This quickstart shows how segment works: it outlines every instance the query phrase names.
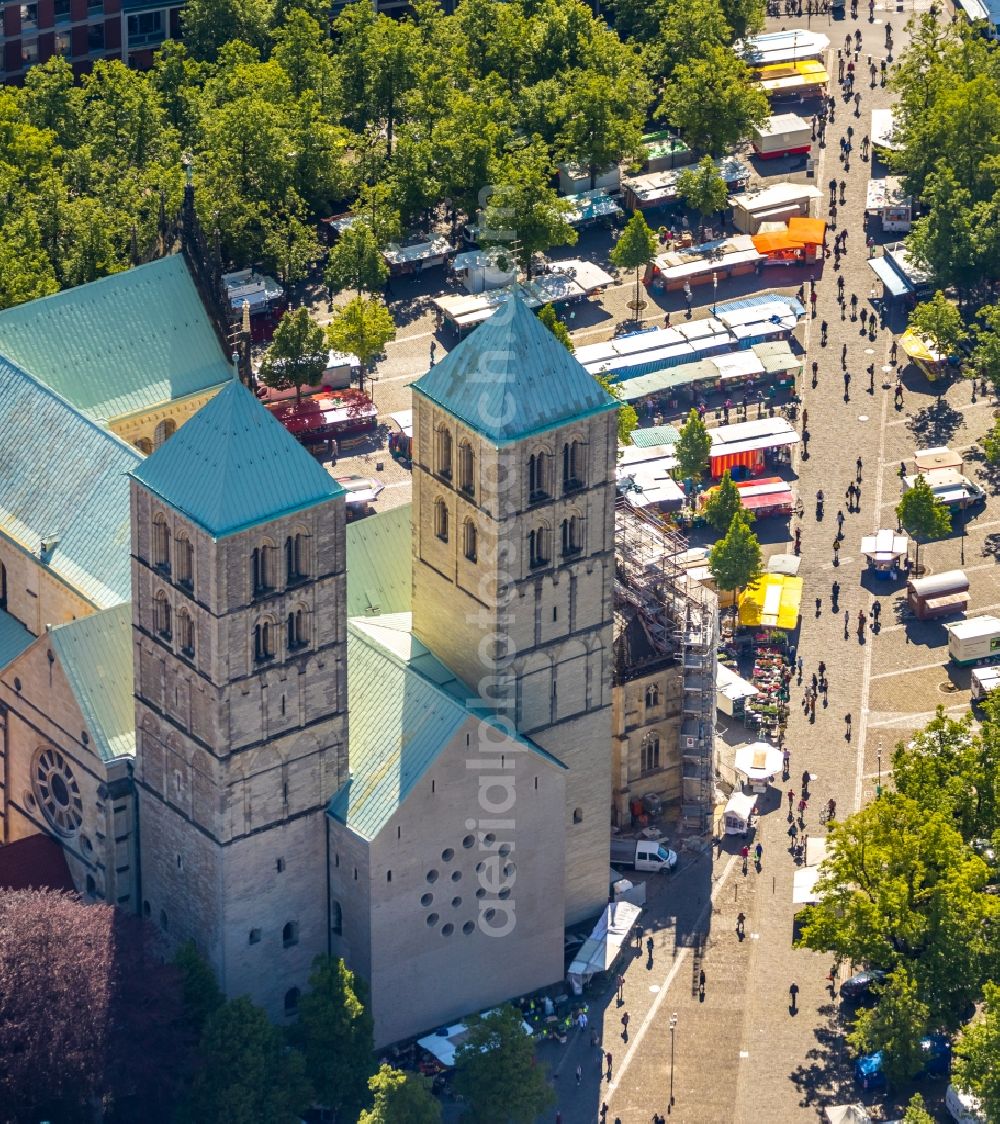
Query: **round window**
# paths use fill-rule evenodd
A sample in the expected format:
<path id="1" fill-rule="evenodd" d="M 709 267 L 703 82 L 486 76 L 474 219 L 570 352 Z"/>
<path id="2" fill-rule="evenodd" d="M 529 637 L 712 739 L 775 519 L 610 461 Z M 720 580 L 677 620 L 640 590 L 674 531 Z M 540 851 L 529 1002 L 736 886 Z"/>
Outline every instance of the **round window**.
<path id="1" fill-rule="evenodd" d="M 454 850 L 451 848 L 447 848 L 442 852 L 441 857 L 444 862 L 450 862 L 454 857 Z"/>
<path id="2" fill-rule="evenodd" d="M 433 927 L 439 919 L 439 915 L 436 913 L 431 913 L 426 917 L 426 922 L 429 927 Z"/>
<path id="3" fill-rule="evenodd" d="M 462 876 L 462 871 L 457 870 L 452 873 L 451 878 L 453 882 L 457 882 L 461 880 Z"/>
<path id="4" fill-rule="evenodd" d="M 471 921 L 467 921 L 463 926 L 463 933 L 468 936 L 474 932 L 475 928 L 475 924 Z"/>
<path id="5" fill-rule="evenodd" d="M 423 907 L 428 907 L 432 904 L 433 900 L 433 895 L 430 893 L 426 893 L 421 896 L 420 902 Z"/>
<path id="6" fill-rule="evenodd" d="M 451 923 L 447 923 L 442 926 L 441 932 L 443 936 L 448 937 L 454 932 L 454 925 Z"/>
<path id="7" fill-rule="evenodd" d="M 439 873 L 436 869 L 432 869 L 427 872 L 426 879 L 428 882 L 433 884 L 439 878 Z"/>
<path id="8" fill-rule="evenodd" d="M 32 778 L 34 792 L 39 805 L 48 820 L 60 834 L 69 835 L 77 831 L 82 822 L 82 800 L 80 790 L 68 761 L 60 751 L 52 746 L 40 751 L 36 757 Z"/>
<path id="9" fill-rule="evenodd" d="M 475 844 L 475 836 L 471 834 L 465 836 L 462 842 L 463 848 L 467 849 L 471 849 Z"/>

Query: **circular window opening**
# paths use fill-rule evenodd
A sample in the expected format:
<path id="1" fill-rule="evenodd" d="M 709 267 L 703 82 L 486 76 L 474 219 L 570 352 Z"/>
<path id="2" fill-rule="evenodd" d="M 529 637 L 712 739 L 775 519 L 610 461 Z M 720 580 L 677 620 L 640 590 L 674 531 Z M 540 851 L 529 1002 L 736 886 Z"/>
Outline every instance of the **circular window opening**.
<path id="1" fill-rule="evenodd" d="M 508 877 L 512 876 L 516 871 L 516 866 L 512 861 L 504 865 L 503 871 L 504 875 Z"/>
<path id="2" fill-rule="evenodd" d="M 435 869 L 431 869 L 426 876 L 427 881 L 432 884 L 437 881 L 439 876 L 439 872 Z"/>
<path id="3" fill-rule="evenodd" d="M 485 868 L 485 861 L 481 861 L 476 864 L 475 869 L 476 873 L 481 873 Z"/>
<path id="4" fill-rule="evenodd" d="M 494 833 L 488 833 L 483 837 L 483 841 L 486 846 L 491 846 L 496 841 L 496 837 Z"/>
<path id="5" fill-rule="evenodd" d="M 506 900 L 510 898 L 511 892 L 510 888 L 503 888 L 498 894 L 498 898 L 501 900 Z"/>
<path id="6" fill-rule="evenodd" d="M 511 844 L 505 843 L 499 847 L 498 854 L 502 857 L 506 858 L 511 853 L 512 849 Z"/>
<path id="7" fill-rule="evenodd" d="M 457 870 L 451 874 L 451 880 L 456 883 L 460 881 L 462 877 L 462 872 Z"/>
<path id="8" fill-rule="evenodd" d="M 70 796 L 68 788 L 62 776 L 58 773 L 52 773 L 50 780 L 50 788 L 52 796 L 56 802 L 64 808 L 69 806 L 70 802 Z"/>
<path id="9" fill-rule="evenodd" d="M 442 926 L 441 932 L 443 937 L 448 937 L 452 935 L 454 931 L 454 925 L 451 923 L 447 923 Z"/>
<path id="10" fill-rule="evenodd" d="M 464 836 L 462 843 L 464 849 L 471 849 L 475 844 L 475 836 L 471 834 Z"/>
<path id="11" fill-rule="evenodd" d="M 480 899 L 484 898 L 486 894 L 486 889 L 480 886 L 476 891 L 476 898 Z"/>
<path id="12" fill-rule="evenodd" d="M 461 896 L 455 896 L 452 900 L 451 904 L 453 908 L 458 908 L 462 904 L 462 900 Z"/>
<path id="13" fill-rule="evenodd" d="M 454 850 L 451 848 L 446 848 L 441 855 L 442 861 L 446 862 L 450 862 L 454 857 Z"/>
<path id="14" fill-rule="evenodd" d="M 426 922 L 429 927 L 436 925 L 439 919 L 439 915 L 436 913 L 431 913 L 426 917 Z"/>
<path id="15" fill-rule="evenodd" d="M 494 908 L 490 908 L 485 911 L 484 916 L 487 921 L 491 921 L 495 918 L 496 914 L 496 910 Z"/>
<path id="16" fill-rule="evenodd" d="M 428 907 L 432 904 L 433 900 L 433 895 L 430 893 L 426 893 L 421 896 L 420 902 L 423 907 Z"/>
<path id="17" fill-rule="evenodd" d="M 471 921 L 467 921 L 463 926 L 463 933 L 468 936 L 472 934 L 475 929 L 475 924 Z"/>

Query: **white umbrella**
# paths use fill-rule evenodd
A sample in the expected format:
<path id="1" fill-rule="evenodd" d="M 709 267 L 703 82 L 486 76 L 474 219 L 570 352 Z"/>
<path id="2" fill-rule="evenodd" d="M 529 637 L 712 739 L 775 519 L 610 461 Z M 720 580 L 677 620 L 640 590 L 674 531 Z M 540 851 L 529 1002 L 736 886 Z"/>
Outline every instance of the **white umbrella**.
<path id="1" fill-rule="evenodd" d="M 905 556 L 907 551 L 907 537 L 889 529 L 883 529 L 878 531 L 873 535 L 863 536 L 861 542 L 861 552 L 873 560 L 879 562 L 892 562 L 901 557 Z"/>
<path id="2" fill-rule="evenodd" d="M 781 770 L 783 762 L 782 750 L 765 742 L 758 742 L 737 748 L 735 759 L 735 770 L 746 775 L 750 781 L 765 780 L 773 776 Z"/>

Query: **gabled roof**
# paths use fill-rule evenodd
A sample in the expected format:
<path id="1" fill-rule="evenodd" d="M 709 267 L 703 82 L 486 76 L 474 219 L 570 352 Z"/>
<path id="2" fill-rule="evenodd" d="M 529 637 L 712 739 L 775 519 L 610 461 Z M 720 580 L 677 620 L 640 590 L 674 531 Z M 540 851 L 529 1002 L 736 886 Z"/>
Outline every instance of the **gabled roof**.
<path id="1" fill-rule="evenodd" d="M 363 617 L 409 612 L 411 605 L 411 531 L 412 505 L 407 504 L 348 524 L 346 530 L 347 586 L 347 617 Z"/>
<path id="2" fill-rule="evenodd" d="M 438 405 L 483 436 L 500 446 L 599 412 L 616 409 L 618 405 L 540 321 L 519 297 L 515 297 L 460 343 L 433 368 L 412 385 L 412 389 Z"/>
<path id="3" fill-rule="evenodd" d="M 0 668 L 5 667 L 24 651 L 36 639 L 16 618 L 4 611 L 0 611 Z"/>
<path id="4" fill-rule="evenodd" d="M 133 472 L 134 477 L 173 508 L 202 527 L 216 539 L 342 495 L 344 490 L 327 472 L 235 378 Z"/>
<path id="5" fill-rule="evenodd" d="M 101 423 L 218 386 L 231 378 L 231 370 L 182 256 L 174 255 L 0 312 L 0 352 L 57 392 L 81 412 Z"/>
<path id="6" fill-rule="evenodd" d="M 132 607 L 130 602 L 54 628 L 49 635 L 49 641 L 69 684 L 85 721 L 96 752 L 105 761 L 135 754 L 135 714 L 133 692 Z"/>
<path id="7" fill-rule="evenodd" d="M 140 454 L 113 434 L 81 415 L 58 395 L 0 356 L 0 531 L 45 563 L 51 572 L 95 606 L 103 608 L 131 599 L 128 473 L 142 460 Z M 41 553 L 42 539 L 57 538 L 52 549 Z"/>
<path id="8" fill-rule="evenodd" d="M 348 675 L 350 715 L 349 750 L 350 779 L 330 800 L 327 812 L 364 839 L 376 839 L 432 764 L 471 717 L 489 721 L 471 708 L 477 698 L 411 634 L 409 612 L 353 621 L 348 623 Z M 564 767 L 558 760 L 527 739 L 514 736 L 516 741 L 554 766 Z"/>

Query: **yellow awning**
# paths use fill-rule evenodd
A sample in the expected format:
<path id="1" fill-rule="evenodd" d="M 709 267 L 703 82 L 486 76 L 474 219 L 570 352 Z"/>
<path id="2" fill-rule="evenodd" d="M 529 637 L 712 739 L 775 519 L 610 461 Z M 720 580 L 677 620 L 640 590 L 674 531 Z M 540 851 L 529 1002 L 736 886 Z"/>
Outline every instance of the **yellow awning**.
<path id="1" fill-rule="evenodd" d="M 740 594 L 738 614 L 740 624 L 749 627 L 769 627 L 791 631 L 796 627 L 799 617 L 803 585 L 803 578 L 779 574 L 764 574 L 756 585 L 748 588 Z"/>

